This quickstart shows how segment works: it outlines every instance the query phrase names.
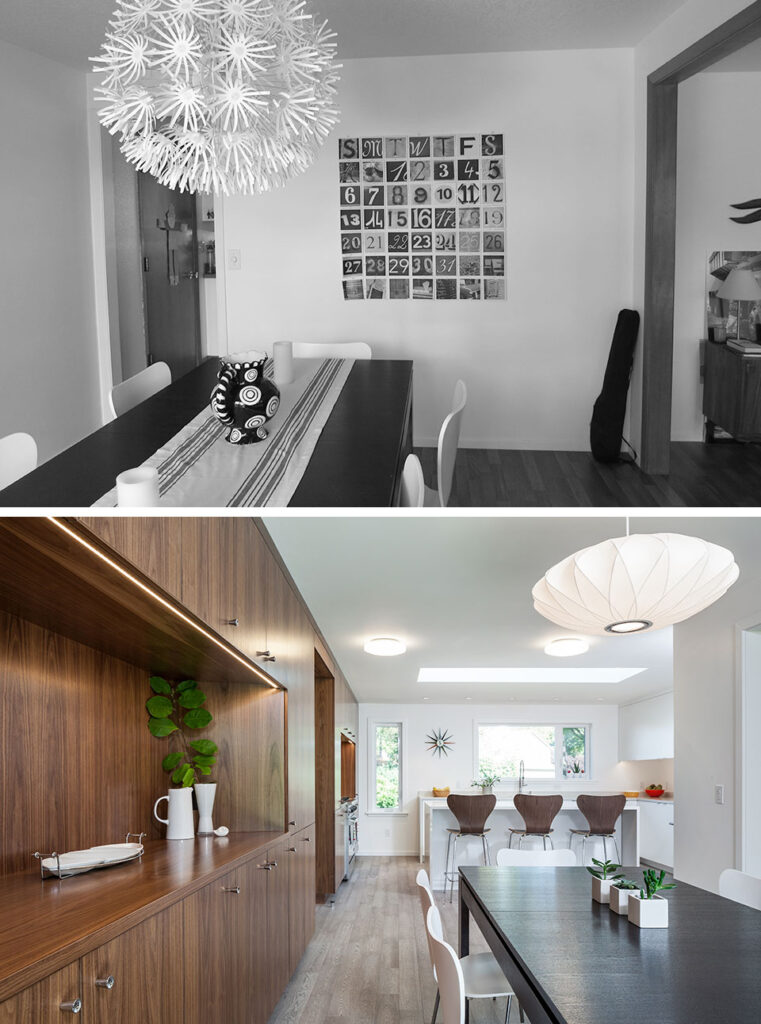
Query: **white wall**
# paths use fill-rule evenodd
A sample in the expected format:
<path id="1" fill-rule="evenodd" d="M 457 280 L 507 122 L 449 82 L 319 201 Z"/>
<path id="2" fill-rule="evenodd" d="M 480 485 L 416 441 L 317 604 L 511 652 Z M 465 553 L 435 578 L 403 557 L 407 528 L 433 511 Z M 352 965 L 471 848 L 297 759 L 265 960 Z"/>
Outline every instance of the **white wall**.
<path id="1" fill-rule="evenodd" d="M 379 357 L 415 359 L 415 442 L 434 444 L 458 375 L 466 378 L 470 394 L 461 437 L 466 446 L 586 450 L 592 405 L 599 391 L 618 309 L 632 301 L 633 52 L 627 50 L 466 55 L 346 61 L 340 93 L 342 123 L 309 173 L 268 196 L 227 199 L 224 204 L 225 249 L 241 249 L 242 270 L 226 274 L 228 350 L 271 345 L 274 340 L 368 340 Z M 336 138 L 340 135 L 455 132 L 503 131 L 506 139 L 507 213 L 507 299 L 506 303 L 343 302 L 341 288 Z"/>
<path id="2" fill-rule="evenodd" d="M 754 198 L 759 194 L 759 165 L 761 161 L 761 132 L 748 116 L 748 99 L 759 95 L 761 73 L 716 73 L 697 75 L 680 86 L 679 105 L 677 228 L 674 336 L 674 374 L 672 424 L 672 439 L 679 441 L 702 440 L 702 390 L 699 374 L 699 339 L 705 336 L 705 288 L 707 256 L 714 250 L 761 251 L 761 224 L 739 225 L 731 222 L 730 204 Z"/>
<path id="3" fill-rule="evenodd" d="M 751 5 L 748 0 L 689 0 L 638 45 L 634 53 L 634 135 L 634 308 L 644 311 L 645 272 L 645 239 L 647 124 L 647 76 L 729 19 Z M 641 433 L 642 371 L 642 351 L 643 323 L 636 352 L 630 399 L 632 444 L 639 450 Z M 732 158 L 731 148 L 728 153 L 728 163 Z"/>
<path id="4" fill-rule="evenodd" d="M 621 706 L 619 716 L 619 755 L 624 760 L 654 760 L 674 757 L 674 724 L 673 691 L 655 697 Z"/>
<path id="5" fill-rule="evenodd" d="M 735 818 L 737 807 L 735 778 L 737 754 L 735 693 L 736 623 L 758 613 L 757 621 L 761 623 L 761 579 L 740 579 L 720 601 L 693 618 L 674 626 L 675 770 L 675 871 L 678 878 L 706 889 L 718 892 L 718 877 L 724 868 L 736 866 Z M 725 786 L 725 804 L 717 805 L 714 801 L 715 785 Z"/>
<path id="6" fill-rule="evenodd" d="M 591 778 L 582 785 L 572 780 L 545 784 L 548 791 L 575 794 L 581 791 L 629 789 L 632 776 L 640 774 L 640 768 L 618 764 L 618 708 L 610 705 L 476 705 L 430 704 L 359 704 L 359 723 L 362 753 L 359 766 L 360 852 L 364 855 L 410 855 L 418 851 L 418 791 L 448 786 L 454 791 L 468 790 L 474 777 L 474 722 L 570 723 L 591 725 Z M 406 756 L 403 766 L 403 810 L 407 816 L 368 814 L 368 759 L 371 746 L 368 742 L 368 721 L 403 721 Z M 455 744 L 448 756 L 434 757 L 426 748 L 426 735 L 438 728 L 450 731 Z M 544 787 L 532 780 L 531 789 L 536 792 Z M 504 788 L 505 795 L 513 796 L 514 786 Z"/>
<path id="7" fill-rule="evenodd" d="M 0 41 L 0 134 L 3 142 L 0 163 L 0 193 L 3 198 L 3 243 L 0 247 L 0 334 L 2 354 L 2 384 L 0 388 L 0 435 L 23 429 L 36 436 L 42 461 L 65 448 L 100 425 L 94 322 L 85 75 L 46 59 Z"/>

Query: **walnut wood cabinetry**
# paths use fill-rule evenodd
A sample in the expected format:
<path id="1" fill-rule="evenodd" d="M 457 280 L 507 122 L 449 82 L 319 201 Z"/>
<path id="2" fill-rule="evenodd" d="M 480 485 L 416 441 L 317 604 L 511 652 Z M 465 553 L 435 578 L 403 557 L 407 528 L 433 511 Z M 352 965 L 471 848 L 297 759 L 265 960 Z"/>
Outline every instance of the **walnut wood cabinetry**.
<path id="1" fill-rule="evenodd" d="M 761 358 L 754 356 L 744 356 L 726 344 L 709 341 L 705 342 L 705 372 L 703 402 L 703 413 L 706 418 L 706 440 L 713 440 L 714 427 L 721 427 L 735 438 L 750 441 L 761 442 Z"/>
<path id="2" fill-rule="evenodd" d="M 80 971 L 78 962 L 74 962 L 4 1002 L 0 1003 L 0 1024 L 19 1024 L 23 1021 L 38 1024 L 60 1024 L 76 1012 L 76 1004 L 81 1001 Z"/>
<path id="3" fill-rule="evenodd" d="M 315 871 L 316 853 L 314 824 L 290 836 L 286 848 L 286 855 L 289 862 L 289 961 L 291 974 L 294 972 L 314 932 L 315 920 L 315 888 L 316 884 Z"/>
<path id="4" fill-rule="evenodd" d="M 183 907 L 178 904 L 158 914 L 84 956 L 81 961 L 82 978 L 83 1024 L 183 1024 L 183 973 L 180 967 L 187 953 L 183 939 Z"/>

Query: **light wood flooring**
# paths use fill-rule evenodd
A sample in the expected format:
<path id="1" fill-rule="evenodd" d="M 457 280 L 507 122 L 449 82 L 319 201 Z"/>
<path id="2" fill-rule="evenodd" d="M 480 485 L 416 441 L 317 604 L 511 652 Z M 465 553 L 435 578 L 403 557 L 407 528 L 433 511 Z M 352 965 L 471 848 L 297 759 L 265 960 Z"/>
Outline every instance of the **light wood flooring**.
<path id="1" fill-rule="evenodd" d="M 269 1024 L 336 1024 L 349 1021 L 356 1024 L 428 1024 L 431 1019 L 436 990 L 432 975 L 415 877 L 420 866 L 416 858 L 366 858 L 358 858 L 358 866 L 349 882 L 342 883 L 333 907 L 318 905 L 315 935 L 271 1019 Z M 505 1000 L 472 1000 L 470 1018 L 471 1024 L 503 1024 L 505 1011 Z M 446 939 L 456 948 L 458 903 L 456 891 L 452 905 L 442 893 L 434 894 L 442 916 Z M 471 922 L 471 953 L 488 949 L 475 925 Z M 510 1023 L 519 1019 L 514 1004 Z"/>
<path id="2" fill-rule="evenodd" d="M 761 444 L 715 443 L 671 443 L 671 472 L 665 476 L 649 476 L 632 463 L 602 464 L 595 461 L 589 452 L 574 452 L 459 449 L 449 507 L 630 507 L 634 506 L 673 507 L 755 507 L 761 505 Z M 421 460 L 426 484 L 433 488 L 436 475 L 436 448 L 415 448 Z"/>

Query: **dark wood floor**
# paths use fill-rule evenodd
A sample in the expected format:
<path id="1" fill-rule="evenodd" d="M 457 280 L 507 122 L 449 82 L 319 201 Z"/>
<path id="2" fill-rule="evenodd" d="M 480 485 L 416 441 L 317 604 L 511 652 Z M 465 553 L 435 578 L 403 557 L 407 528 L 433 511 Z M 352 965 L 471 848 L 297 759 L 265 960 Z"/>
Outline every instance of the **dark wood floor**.
<path id="1" fill-rule="evenodd" d="M 569 452 L 459 449 L 450 507 L 518 507 L 523 506 L 572 507 L 663 506 L 686 507 L 755 507 L 761 505 L 761 445 L 728 443 L 671 443 L 671 473 L 667 476 L 647 476 L 634 463 L 604 464 L 596 462 L 588 452 Z M 436 474 L 436 448 L 415 449 L 421 460 L 427 486 L 434 486 Z"/>

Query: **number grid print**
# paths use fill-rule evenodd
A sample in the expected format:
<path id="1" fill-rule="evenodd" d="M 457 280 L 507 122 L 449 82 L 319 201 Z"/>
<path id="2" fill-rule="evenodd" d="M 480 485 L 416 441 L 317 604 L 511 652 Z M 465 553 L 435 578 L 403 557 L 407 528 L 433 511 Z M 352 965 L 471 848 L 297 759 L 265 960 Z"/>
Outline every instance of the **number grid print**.
<path id="1" fill-rule="evenodd" d="M 343 296 L 348 300 L 375 299 L 484 300 L 505 299 L 505 167 L 503 134 L 486 134 L 339 138 L 340 222 Z"/>

